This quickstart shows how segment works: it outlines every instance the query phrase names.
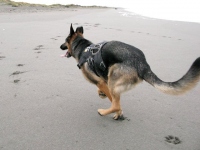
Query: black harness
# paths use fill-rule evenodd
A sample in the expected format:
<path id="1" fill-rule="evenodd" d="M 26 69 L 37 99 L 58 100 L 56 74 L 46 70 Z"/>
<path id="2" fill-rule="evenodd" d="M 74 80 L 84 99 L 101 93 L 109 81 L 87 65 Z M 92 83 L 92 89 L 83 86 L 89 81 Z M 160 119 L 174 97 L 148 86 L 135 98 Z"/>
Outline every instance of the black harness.
<path id="1" fill-rule="evenodd" d="M 79 63 L 77 65 L 80 70 L 82 66 L 86 61 L 88 64 L 88 65 L 93 72 L 98 76 L 102 76 L 102 71 L 105 72 L 107 72 L 107 67 L 104 62 L 102 56 L 102 47 L 108 42 L 102 42 L 97 44 L 95 44 L 97 45 L 93 44 L 89 46 L 83 51 L 79 60 Z"/>

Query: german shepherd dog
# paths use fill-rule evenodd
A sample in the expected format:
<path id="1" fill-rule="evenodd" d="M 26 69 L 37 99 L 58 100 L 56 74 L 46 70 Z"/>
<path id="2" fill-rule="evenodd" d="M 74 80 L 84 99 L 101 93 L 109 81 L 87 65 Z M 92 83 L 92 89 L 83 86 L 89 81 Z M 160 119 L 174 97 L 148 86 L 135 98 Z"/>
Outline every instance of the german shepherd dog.
<path id="1" fill-rule="evenodd" d="M 200 79 L 200 56 L 196 59 L 186 74 L 180 79 L 174 82 L 165 82 L 158 78 L 152 71 L 149 65 L 146 61 L 144 54 L 141 50 L 133 46 L 117 41 L 110 41 L 105 44 L 101 49 L 101 56 L 106 68 L 105 70 L 99 69 L 97 65 L 96 69 L 99 73 L 99 75 L 95 73 L 94 69 L 91 69 L 89 61 L 85 61 L 80 68 L 83 74 L 88 81 L 94 84 L 98 87 L 98 93 L 101 98 L 108 97 L 111 102 L 111 107 L 107 109 L 98 109 L 98 113 L 102 116 L 107 115 L 111 113 L 115 113 L 113 119 L 117 120 L 123 116 L 122 110 L 120 104 L 120 94 L 124 92 L 133 88 L 137 84 L 144 80 L 150 84 L 157 89 L 163 92 L 168 94 L 177 95 L 182 94 L 191 89 L 197 84 Z M 65 43 L 59 47 L 63 50 L 67 50 L 65 56 L 69 58 L 69 57 L 73 56 L 79 63 L 87 48 L 93 43 L 83 37 L 83 27 L 77 27 L 75 32 L 73 28 L 71 23 L 70 32 L 66 39 Z"/>

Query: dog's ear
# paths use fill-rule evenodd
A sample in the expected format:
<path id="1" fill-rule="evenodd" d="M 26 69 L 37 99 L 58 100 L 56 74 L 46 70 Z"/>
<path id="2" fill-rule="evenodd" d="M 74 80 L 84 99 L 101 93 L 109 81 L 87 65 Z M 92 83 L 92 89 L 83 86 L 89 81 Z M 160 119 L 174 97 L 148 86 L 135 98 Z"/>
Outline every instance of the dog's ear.
<path id="1" fill-rule="evenodd" d="M 73 35 L 75 33 L 73 27 L 71 23 L 70 30 L 70 35 Z"/>
<path id="2" fill-rule="evenodd" d="M 81 27 L 77 27 L 76 32 L 77 33 L 83 34 L 84 31 L 82 25 Z"/>

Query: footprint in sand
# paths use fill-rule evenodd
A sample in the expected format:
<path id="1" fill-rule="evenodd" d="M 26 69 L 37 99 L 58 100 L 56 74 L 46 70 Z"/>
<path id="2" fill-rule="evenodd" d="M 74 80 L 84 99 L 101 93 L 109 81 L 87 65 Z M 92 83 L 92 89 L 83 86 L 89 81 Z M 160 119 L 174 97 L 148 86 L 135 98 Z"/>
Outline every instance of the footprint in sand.
<path id="1" fill-rule="evenodd" d="M 21 67 L 25 65 L 23 64 L 17 64 L 17 66 Z"/>
<path id="2" fill-rule="evenodd" d="M 98 23 L 95 23 L 97 24 L 93 24 L 97 26 L 102 25 Z"/>
<path id="3" fill-rule="evenodd" d="M 3 58 L 7 58 L 4 56 L 0 56 L 0 60 L 5 59 Z"/>
<path id="4" fill-rule="evenodd" d="M 50 39 L 52 40 L 56 40 L 54 41 L 58 40 L 59 37 L 61 37 L 61 36 L 57 36 L 52 38 Z"/>
<path id="5" fill-rule="evenodd" d="M 18 75 L 26 72 L 24 71 L 25 72 L 18 71 L 14 71 L 16 72 L 13 72 L 10 76 Z M 15 79 L 13 82 L 16 84 L 17 83 L 21 80 L 17 79 Z"/>
<path id="6" fill-rule="evenodd" d="M 59 40 L 56 38 L 50 38 L 53 40 Z"/>
<path id="7" fill-rule="evenodd" d="M 181 143 L 181 140 L 177 137 L 170 135 L 166 137 L 165 136 L 165 141 L 169 143 L 176 144 L 174 145 L 179 144 Z"/>
<path id="8" fill-rule="evenodd" d="M 43 45 L 39 45 L 35 48 L 33 49 L 35 50 L 39 50 L 44 49 L 44 46 Z"/>
<path id="9" fill-rule="evenodd" d="M 97 27 L 101 24 L 97 23 L 93 25 L 95 26 L 93 27 Z"/>
<path id="10" fill-rule="evenodd" d="M 23 72 L 20 71 L 17 71 L 13 72 L 10 76 L 18 75 L 24 73 L 25 73 L 25 71 Z M 20 82 L 20 79 L 16 79 L 12 82 L 16 83 Z M 26 64 L 17 64 L 18 67 L 21 67 L 25 65 Z"/>
<path id="11" fill-rule="evenodd" d="M 18 75 L 24 73 L 28 71 L 22 71 L 24 72 L 18 71 L 14 71 L 16 72 L 13 72 L 10 76 Z"/>
<path id="12" fill-rule="evenodd" d="M 40 50 L 44 49 L 44 46 L 43 45 L 39 45 L 35 48 L 33 49 L 38 51 L 34 53 L 38 53 L 38 54 L 42 52 Z"/>
<path id="13" fill-rule="evenodd" d="M 60 37 L 62 36 L 55 36 L 57 37 L 49 38 L 56 41 L 56 39 L 57 41 L 59 37 Z"/>
<path id="14" fill-rule="evenodd" d="M 19 79 L 15 79 L 14 82 L 14 83 L 18 83 L 20 80 Z"/>

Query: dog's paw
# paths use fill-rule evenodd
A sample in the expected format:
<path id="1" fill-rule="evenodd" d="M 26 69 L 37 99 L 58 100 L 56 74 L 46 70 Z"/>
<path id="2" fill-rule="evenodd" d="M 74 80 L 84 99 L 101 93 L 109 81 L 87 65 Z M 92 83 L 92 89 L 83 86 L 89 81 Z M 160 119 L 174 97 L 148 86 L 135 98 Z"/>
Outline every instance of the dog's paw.
<path id="1" fill-rule="evenodd" d="M 114 120 L 125 120 L 125 116 L 124 118 L 123 114 L 121 115 L 116 115 L 116 113 L 113 117 Z"/>
<path id="2" fill-rule="evenodd" d="M 113 117 L 114 120 L 125 120 L 125 116 L 124 118 L 122 110 L 119 110 L 118 113 L 117 111 Z"/>
<path id="3" fill-rule="evenodd" d="M 104 109 L 98 109 L 98 113 L 101 117 L 102 116 L 106 115 L 106 110 Z"/>
<path id="4" fill-rule="evenodd" d="M 106 94 L 99 90 L 98 89 L 98 94 L 100 98 L 104 99 L 107 98 Z"/>

